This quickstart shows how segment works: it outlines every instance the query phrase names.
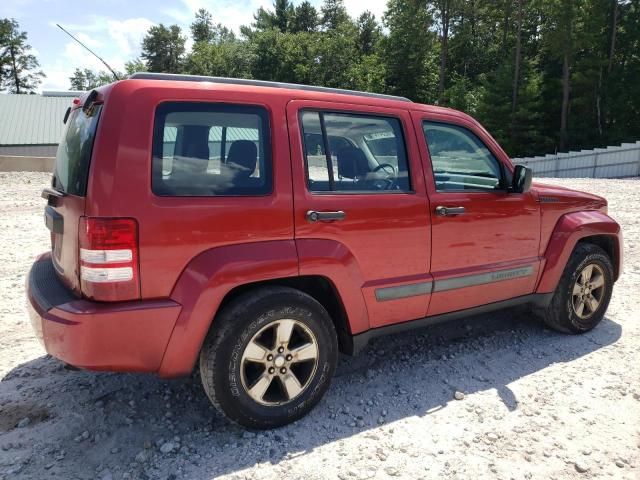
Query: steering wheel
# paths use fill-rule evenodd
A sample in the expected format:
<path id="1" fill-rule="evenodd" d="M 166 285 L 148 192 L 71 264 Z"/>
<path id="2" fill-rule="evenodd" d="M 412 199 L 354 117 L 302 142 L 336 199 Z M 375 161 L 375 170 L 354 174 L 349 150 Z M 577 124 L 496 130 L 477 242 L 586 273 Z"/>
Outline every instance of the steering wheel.
<path id="1" fill-rule="evenodd" d="M 374 178 L 373 183 L 376 189 L 383 190 L 389 190 L 394 188 L 397 180 L 397 174 L 396 167 L 389 163 L 381 163 L 374 168 L 371 173 L 377 173 L 383 170 L 387 176 L 386 178 Z"/>
<path id="2" fill-rule="evenodd" d="M 384 169 L 388 169 L 390 170 L 390 174 L 393 175 L 394 179 L 396 176 L 397 178 L 396 167 L 389 163 L 381 163 L 372 170 L 373 173 L 376 173 Z"/>

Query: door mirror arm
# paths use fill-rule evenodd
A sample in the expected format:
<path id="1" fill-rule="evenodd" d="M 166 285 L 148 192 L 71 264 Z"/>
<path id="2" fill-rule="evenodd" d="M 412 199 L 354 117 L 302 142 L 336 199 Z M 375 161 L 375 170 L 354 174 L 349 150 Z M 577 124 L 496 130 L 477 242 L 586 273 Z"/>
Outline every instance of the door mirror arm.
<path id="1" fill-rule="evenodd" d="M 510 188 L 510 192 L 517 193 L 525 193 L 529 191 L 532 183 L 533 173 L 531 169 L 523 165 L 516 165 L 513 174 L 512 183 Z"/>

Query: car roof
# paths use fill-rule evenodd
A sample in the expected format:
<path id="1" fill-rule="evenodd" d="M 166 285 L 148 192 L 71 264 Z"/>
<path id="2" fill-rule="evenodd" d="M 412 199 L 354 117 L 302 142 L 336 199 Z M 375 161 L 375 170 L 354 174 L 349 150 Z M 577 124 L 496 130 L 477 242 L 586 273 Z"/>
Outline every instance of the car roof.
<path id="1" fill-rule="evenodd" d="M 333 94 L 349 95 L 354 96 L 385 99 L 413 103 L 409 98 L 385 94 L 344 89 L 280 82 L 249 79 L 243 79 L 222 77 L 159 73 L 141 72 L 130 75 L 128 79 L 145 80 L 164 80 L 169 81 L 202 82 L 235 85 L 242 85 L 260 87 L 266 87 L 293 90 L 319 92 Z"/>
<path id="2" fill-rule="evenodd" d="M 160 88 L 198 89 L 207 88 L 219 88 L 227 91 L 231 90 L 245 91 L 254 93 L 259 92 L 265 95 L 290 96 L 292 100 L 306 100 L 340 102 L 364 105 L 377 105 L 389 108 L 397 108 L 422 112 L 446 114 L 475 121 L 464 113 L 450 108 L 426 104 L 416 103 L 405 97 L 383 94 L 317 86 L 249 79 L 240 79 L 221 77 L 142 72 L 131 74 L 127 79 L 96 89 L 102 94 L 106 94 L 113 86 L 120 84 L 141 83 L 148 87 L 155 83 Z"/>

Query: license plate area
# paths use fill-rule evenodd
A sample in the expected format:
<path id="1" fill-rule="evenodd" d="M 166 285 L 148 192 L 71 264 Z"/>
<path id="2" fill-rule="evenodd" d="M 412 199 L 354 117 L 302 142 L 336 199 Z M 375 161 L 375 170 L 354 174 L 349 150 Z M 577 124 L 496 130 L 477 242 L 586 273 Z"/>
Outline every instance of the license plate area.
<path id="1" fill-rule="evenodd" d="M 62 215 L 57 212 L 54 208 L 49 205 L 45 206 L 45 224 L 52 234 L 61 235 L 64 233 L 64 219 Z"/>

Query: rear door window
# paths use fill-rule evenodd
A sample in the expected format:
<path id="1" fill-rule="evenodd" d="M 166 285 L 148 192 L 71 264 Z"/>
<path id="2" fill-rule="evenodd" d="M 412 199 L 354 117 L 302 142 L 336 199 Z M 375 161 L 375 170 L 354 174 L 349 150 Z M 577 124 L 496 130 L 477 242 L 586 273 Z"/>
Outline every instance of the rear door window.
<path id="1" fill-rule="evenodd" d="M 73 110 L 68 118 L 63 138 L 58 147 L 56 157 L 53 179 L 53 187 L 59 191 L 78 196 L 85 196 L 87 185 L 90 162 L 99 118 L 102 109 L 102 105 L 94 105 L 88 113 L 79 108 Z"/>
<path id="2" fill-rule="evenodd" d="M 271 192 L 272 182 L 271 150 L 267 111 L 262 107 L 187 102 L 162 103 L 157 109 L 154 130 L 152 190 L 159 196 L 223 196 L 264 195 Z"/>

